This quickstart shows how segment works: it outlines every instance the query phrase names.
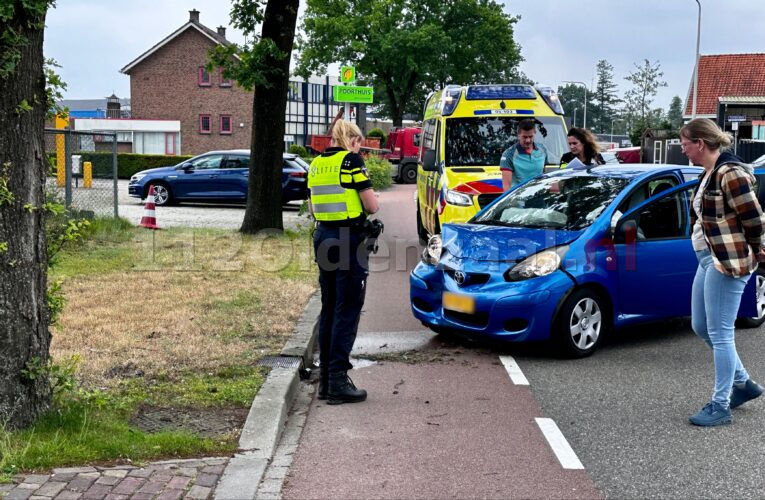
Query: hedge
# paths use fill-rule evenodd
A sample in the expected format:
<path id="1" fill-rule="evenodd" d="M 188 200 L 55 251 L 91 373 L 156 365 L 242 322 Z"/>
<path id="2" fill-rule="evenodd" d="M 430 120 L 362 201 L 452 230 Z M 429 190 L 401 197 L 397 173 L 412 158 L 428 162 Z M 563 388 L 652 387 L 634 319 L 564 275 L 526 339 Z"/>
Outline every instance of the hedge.
<path id="1" fill-rule="evenodd" d="M 374 188 L 377 191 L 390 187 L 392 179 L 391 178 L 391 164 L 386 160 L 374 155 L 369 155 L 365 160 L 365 165 L 367 169 Z"/>
<path id="2" fill-rule="evenodd" d="M 118 171 L 118 178 L 123 179 L 128 179 L 137 172 L 153 168 L 171 166 L 177 165 L 193 156 L 177 155 L 172 156 L 164 155 L 141 154 L 125 153 L 117 153 Z M 113 169 L 111 152 L 81 152 L 81 165 L 88 161 L 92 164 L 94 178 L 111 178 Z M 51 164 L 54 168 L 55 174 L 55 155 L 52 155 Z"/>

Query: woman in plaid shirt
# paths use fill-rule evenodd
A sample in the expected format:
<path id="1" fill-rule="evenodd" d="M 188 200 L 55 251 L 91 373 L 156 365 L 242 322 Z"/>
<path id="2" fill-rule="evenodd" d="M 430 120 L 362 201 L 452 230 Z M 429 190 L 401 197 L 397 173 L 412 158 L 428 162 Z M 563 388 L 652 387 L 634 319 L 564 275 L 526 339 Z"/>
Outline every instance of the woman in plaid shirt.
<path id="1" fill-rule="evenodd" d="M 738 157 L 725 151 L 731 144 L 731 137 L 709 119 L 694 119 L 681 128 L 681 147 L 691 163 L 705 167 L 699 187 L 694 195 L 691 216 L 693 226 L 692 241 L 699 263 L 692 290 L 692 328 L 713 350 L 715 370 L 715 385 L 712 400 L 688 420 L 693 424 L 701 426 L 714 426 L 732 423 L 731 409 L 763 394 L 763 388 L 752 380 L 743 366 L 735 347 L 734 325 L 745 285 L 764 254 L 761 245 L 765 219 L 753 188 L 754 180 L 751 166 L 742 163 Z"/>

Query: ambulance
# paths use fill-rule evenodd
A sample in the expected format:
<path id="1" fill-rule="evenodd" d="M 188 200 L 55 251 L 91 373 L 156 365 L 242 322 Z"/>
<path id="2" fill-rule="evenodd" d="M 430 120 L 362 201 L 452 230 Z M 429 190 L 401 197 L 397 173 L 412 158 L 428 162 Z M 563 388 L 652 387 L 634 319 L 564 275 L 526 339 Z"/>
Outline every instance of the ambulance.
<path id="1" fill-rule="evenodd" d="M 495 84 L 491 85 L 448 86 L 429 95 L 425 104 L 417 179 L 417 229 L 419 238 L 426 242 L 429 235 L 440 234 L 441 224 L 466 222 L 503 193 L 499 164 L 502 153 L 516 141 L 517 123 L 524 119 L 533 119 L 537 125 L 536 141 L 544 144 L 548 153 L 547 168 L 558 168 L 561 155 L 567 151 L 566 128 L 562 107 L 555 91 L 550 87 L 513 84 Z"/>

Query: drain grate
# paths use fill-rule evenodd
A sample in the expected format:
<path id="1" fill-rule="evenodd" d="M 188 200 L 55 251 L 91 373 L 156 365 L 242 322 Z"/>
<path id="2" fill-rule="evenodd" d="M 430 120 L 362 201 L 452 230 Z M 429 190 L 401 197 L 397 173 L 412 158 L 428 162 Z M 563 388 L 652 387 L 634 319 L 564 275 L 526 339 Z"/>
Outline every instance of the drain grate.
<path id="1" fill-rule="evenodd" d="M 260 359 L 255 365 L 275 368 L 299 368 L 302 363 L 302 358 L 287 356 L 267 356 Z"/>

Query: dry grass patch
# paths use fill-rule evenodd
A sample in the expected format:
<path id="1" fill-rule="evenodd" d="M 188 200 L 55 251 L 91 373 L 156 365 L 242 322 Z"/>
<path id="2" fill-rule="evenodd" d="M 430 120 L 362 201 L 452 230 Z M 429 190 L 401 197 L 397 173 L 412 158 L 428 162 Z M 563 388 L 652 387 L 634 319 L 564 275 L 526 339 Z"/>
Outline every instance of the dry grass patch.
<path id="1" fill-rule="evenodd" d="M 67 303 L 55 332 L 51 351 L 56 360 L 78 355 L 82 358 L 78 377 L 89 386 L 110 387 L 122 377 L 138 372 L 148 377 L 172 377 L 176 374 L 210 372 L 222 366 L 251 365 L 262 356 L 277 353 L 289 336 L 307 301 L 317 287 L 306 236 L 293 236 L 294 240 L 244 236 L 220 231 L 177 231 L 137 232 L 137 238 L 117 245 L 134 256 L 130 265 L 133 270 L 117 269 L 107 273 L 77 276 L 65 280 L 63 288 Z M 132 373 L 123 373 L 126 365 Z"/>

